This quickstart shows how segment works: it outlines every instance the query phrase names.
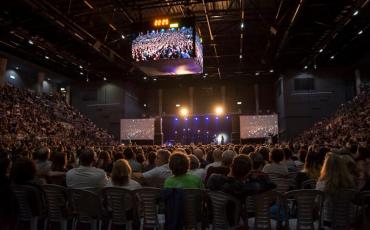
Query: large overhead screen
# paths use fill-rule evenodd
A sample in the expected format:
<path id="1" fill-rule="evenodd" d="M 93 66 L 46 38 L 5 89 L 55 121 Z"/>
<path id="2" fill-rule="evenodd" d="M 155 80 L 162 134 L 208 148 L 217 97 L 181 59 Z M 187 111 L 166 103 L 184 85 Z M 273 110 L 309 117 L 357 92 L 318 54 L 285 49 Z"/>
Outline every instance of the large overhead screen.
<path id="1" fill-rule="evenodd" d="M 120 122 L 120 134 L 121 140 L 154 140 L 154 125 L 155 119 L 153 118 L 149 118 L 151 119 L 121 119 Z"/>
<path id="2" fill-rule="evenodd" d="M 195 32 L 195 25 L 193 19 L 185 19 L 176 21 L 166 18 L 164 19 L 156 19 L 151 22 L 135 25 L 134 29 L 131 52 L 135 65 L 149 76 L 175 75 L 198 74 L 203 72 L 203 54 L 201 40 Z"/>
<path id="3" fill-rule="evenodd" d="M 254 116 L 240 116 L 240 135 L 241 139 L 259 138 L 263 138 L 275 135 L 279 134 L 278 133 L 278 119 L 277 115 L 256 115 Z"/>

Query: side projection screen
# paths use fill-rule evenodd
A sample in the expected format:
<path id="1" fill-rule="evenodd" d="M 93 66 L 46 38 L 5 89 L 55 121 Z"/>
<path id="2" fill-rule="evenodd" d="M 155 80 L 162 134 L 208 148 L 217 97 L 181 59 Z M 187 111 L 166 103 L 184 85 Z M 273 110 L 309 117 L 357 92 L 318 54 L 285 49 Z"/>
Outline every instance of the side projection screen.
<path id="1" fill-rule="evenodd" d="M 120 136 L 121 140 L 153 140 L 154 138 L 154 123 L 155 119 L 154 118 L 151 118 L 147 119 L 121 119 L 120 122 Z"/>
<path id="2" fill-rule="evenodd" d="M 149 76 L 174 75 L 199 74 L 203 72 L 203 54 L 201 41 L 195 31 L 194 21 L 189 19 L 174 22 L 169 19 L 161 19 L 139 25 L 135 25 L 134 29 L 131 53 L 132 51 L 132 58 L 136 66 Z"/>
<path id="3" fill-rule="evenodd" d="M 240 135 L 241 139 L 258 138 L 264 138 L 269 136 L 278 134 L 278 119 L 277 115 L 258 115 L 254 116 L 240 116 Z"/>

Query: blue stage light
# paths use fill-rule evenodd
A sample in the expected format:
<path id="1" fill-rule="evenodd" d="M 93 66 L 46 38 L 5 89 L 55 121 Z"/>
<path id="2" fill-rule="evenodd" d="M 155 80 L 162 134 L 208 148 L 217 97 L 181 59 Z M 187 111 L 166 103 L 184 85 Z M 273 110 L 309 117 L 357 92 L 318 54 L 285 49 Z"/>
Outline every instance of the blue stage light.
<path id="1" fill-rule="evenodd" d="M 178 121 L 178 118 L 175 118 L 175 121 Z"/>
<path id="2" fill-rule="evenodd" d="M 198 120 L 198 118 L 196 117 L 193 119 Z"/>
<path id="3" fill-rule="evenodd" d="M 218 118 L 220 117 L 215 117 L 216 120 L 220 119 Z"/>
<path id="4" fill-rule="evenodd" d="M 209 118 L 207 117 L 204 119 L 209 120 Z"/>

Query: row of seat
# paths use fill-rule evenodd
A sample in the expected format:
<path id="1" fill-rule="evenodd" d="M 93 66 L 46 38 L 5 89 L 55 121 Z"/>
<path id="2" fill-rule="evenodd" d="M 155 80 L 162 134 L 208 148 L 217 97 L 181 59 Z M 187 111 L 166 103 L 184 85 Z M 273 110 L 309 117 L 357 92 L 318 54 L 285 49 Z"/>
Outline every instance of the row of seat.
<path id="1" fill-rule="evenodd" d="M 291 191 L 283 194 L 274 190 L 248 197 L 246 203 L 222 192 L 194 189 L 177 190 L 183 195 L 182 210 L 168 210 L 166 199 L 173 199 L 177 195 L 163 196 L 164 191 L 171 192 L 171 190 L 163 190 L 156 188 L 146 187 L 132 191 L 123 188 L 113 187 L 104 188 L 98 193 L 77 189 L 69 189 L 59 185 L 50 185 L 42 185 L 42 191 L 33 186 L 21 185 L 13 185 L 12 188 L 17 199 L 19 209 L 18 220 L 29 222 L 32 230 L 36 230 L 39 221 L 44 220 L 44 229 L 46 230 L 49 223 L 56 222 L 60 224 L 62 230 L 68 229 L 68 222 L 73 230 L 77 229 L 77 223 L 89 223 L 92 229 L 101 229 L 104 222 L 110 230 L 113 225 L 125 225 L 127 230 L 134 227 L 161 229 L 165 223 L 171 228 L 171 221 L 177 220 L 179 214 L 183 219 L 182 225 L 187 229 L 207 228 L 218 229 L 229 229 L 242 222 L 253 229 L 268 229 L 279 227 L 290 229 L 320 229 L 324 195 L 321 191 L 310 189 Z M 349 229 L 350 223 L 350 206 L 357 194 L 354 190 L 342 190 L 335 199 L 332 206 L 333 229 Z M 370 192 L 361 192 L 359 203 L 362 208 L 363 214 L 366 206 L 365 198 L 370 197 Z M 166 222 L 163 214 L 165 210 L 167 220 Z M 289 221 L 292 217 L 296 221 Z"/>

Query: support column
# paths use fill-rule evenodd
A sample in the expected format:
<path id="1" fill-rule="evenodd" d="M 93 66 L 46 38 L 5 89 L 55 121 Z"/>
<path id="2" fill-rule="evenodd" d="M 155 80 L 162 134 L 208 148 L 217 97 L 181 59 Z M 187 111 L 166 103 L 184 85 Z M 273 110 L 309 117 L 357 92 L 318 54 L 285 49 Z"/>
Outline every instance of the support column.
<path id="1" fill-rule="evenodd" d="M 0 57 L 0 87 L 5 85 L 5 76 L 7 64 L 7 59 L 2 57 Z"/>
<path id="2" fill-rule="evenodd" d="M 65 100 L 66 104 L 70 105 L 71 99 L 70 94 L 71 88 L 72 87 L 68 86 L 66 88 Z"/>
<path id="3" fill-rule="evenodd" d="M 158 116 L 161 117 L 163 112 L 163 91 L 162 89 L 158 89 Z"/>
<path id="4" fill-rule="evenodd" d="M 257 83 L 254 84 L 255 98 L 256 114 L 257 115 L 259 115 L 259 84 Z"/>
<path id="5" fill-rule="evenodd" d="M 356 69 L 355 72 L 355 79 L 356 91 L 356 95 L 359 95 L 360 91 L 361 79 L 361 75 L 359 69 Z"/>
<path id="6" fill-rule="evenodd" d="M 157 117 L 156 119 L 155 117 L 154 130 L 155 130 L 154 143 L 156 145 L 162 145 L 163 143 L 163 138 L 162 123 L 162 119 L 161 117 Z"/>
<path id="7" fill-rule="evenodd" d="M 231 143 L 236 144 L 240 144 L 241 139 L 240 138 L 240 116 L 238 115 L 233 115 L 232 118 L 232 128 L 231 139 Z"/>
<path id="8" fill-rule="evenodd" d="M 42 94 L 43 86 L 43 82 L 45 78 L 45 73 L 43 72 L 38 72 L 38 76 L 37 81 L 36 91 L 38 94 Z"/>
<path id="9" fill-rule="evenodd" d="M 194 108 L 193 100 L 194 96 L 194 87 L 189 87 L 189 110 L 190 114 L 193 114 L 194 112 L 193 108 Z"/>

